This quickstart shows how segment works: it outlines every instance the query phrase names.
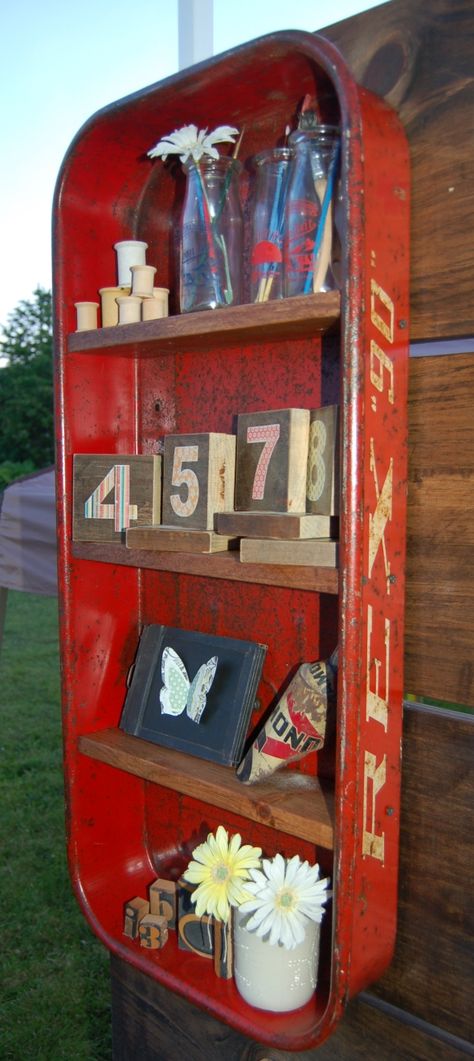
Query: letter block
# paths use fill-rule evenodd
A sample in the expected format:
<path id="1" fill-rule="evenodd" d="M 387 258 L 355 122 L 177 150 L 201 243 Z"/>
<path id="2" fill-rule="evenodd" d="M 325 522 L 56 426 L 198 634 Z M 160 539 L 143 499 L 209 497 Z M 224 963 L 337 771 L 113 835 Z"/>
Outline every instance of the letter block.
<path id="1" fill-rule="evenodd" d="M 139 931 L 139 927 L 142 920 L 150 911 L 150 905 L 148 901 L 137 896 L 125 905 L 125 914 L 123 934 L 132 939 L 137 938 Z"/>
<path id="2" fill-rule="evenodd" d="M 214 969 L 216 976 L 225 979 L 231 979 L 233 975 L 233 947 L 232 918 L 229 916 L 229 921 L 225 923 L 215 920 L 214 925 Z"/>
<path id="3" fill-rule="evenodd" d="M 169 929 L 176 929 L 176 882 L 159 878 L 151 884 L 149 889 L 150 907 L 150 913 L 158 915 L 165 918 Z"/>
<path id="4" fill-rule="evenodd" d="M 304 513 L 306 508 L 306 471 L 308 452 L 310 412 L 304 409 L 285 409 L 238 415 L 237 431 L 237 455 L 235 509 L 239 511 L 293 512 Z"/>
<path id="5" fill-rule="evenodd" d="M 339 408 L 336 404 L 310 411 L 310 418 L 306 497 L 306 510 L 311 513 L 332 516 L 337 515 L 339 510 Z"/>
<path id="6" fill-rule="evenodd" d="M 195 907 L 191 900 L 192 894 L 196 886 L 180 879 L 178 883 L 178 948 L 189 951 L 202 957 L 213 958 L 214 946 L 214 921 L 213 917 L 206 915 L 198 917 L 195 912 Z"/>
<path id="7" fill-rule="evenodd" d="M 108 542 L 125 542 L 125 530 L 131 526 L 145 525 L 160 522 L 161 457 L 152 455 L 96 454 L 75 454 L 73 466 L 73 540 Z"/>
<path id="8" fill-rule="evenodd" d="M 232 508 L 235 473 L 235 436 L 221 433 L 200 433 L 187 435 L 167 435 L 164 441 L 163 494 L 162 522 L 164 526 L 178 526 L 186 530 L 191 528 L 212 530 L 214 525 L 214 514 Z"/>

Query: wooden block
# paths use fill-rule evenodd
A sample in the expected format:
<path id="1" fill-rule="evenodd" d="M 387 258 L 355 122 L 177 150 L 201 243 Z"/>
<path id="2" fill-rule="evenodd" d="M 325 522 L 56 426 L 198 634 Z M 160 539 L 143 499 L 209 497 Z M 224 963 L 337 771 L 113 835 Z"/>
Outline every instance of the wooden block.
<path id="1" fill-rule="evenodd" d="M 141 920 L 139 927 L 139 931 L 140 945 L 148 949 L 160 949 L 164 946 L 168 939 L 168 930 L 166 917 L 150 913 Z"/>
<path id="2" fill-rule="evenodd" d="M 215 925 L 213 917 L 205 915 L 199 918 L 196 914 L 194 905 L 191 901 L 191 896 L 196 886 L 185 881 L 181 878 L 178 882 L 178 948 L 183 950 L 190 951 L 200 956 L 212 959 L 214 950 L 214 929 Z"/>
<path id="3" fill-rule="evenodd" d="M 321 539 L 311 539 L 299 541 L 290 541 L 263 539 L 242 539 L 240 546 L 240 560 L 244 563 L 250 563 L 323 567 L 337 567 L 338 561 L 339 546 L 337 542 Z"/>
<path id="4" fill-rule="evenodd" d="M 216 975 L 221 978 L 228 979 L 232 978 L 233 974 L 233 946 L 232 921 L 230 917 L 227 924 L 216 920 L 214 923 L 214 968 Z"/>
<path id="5" fill-rule="evenodd" d="M 214 513 L 232 508 L 235 473 L 235 436 L 221 433 L 202 433 L 185 435 L 167 435 L 164 444 L 163 484 L 163 506 L 162 521 L 165 526 L 178 526 L 185 529 L 192 528 L 214 530 Z"/>
<path id="6" fill-rule="evenodd" d="M 139 926 L 141 921 L 150 911 L 150 905 L 148 901 L 139 897 L 135 897 L 125 905 L 125 914 L 123 934 L 128 937 L 134 939 L 138 936 Z"/>
<path id="7" fill-rule="evenodd" d="M 132 525 L 160 523 L 161 465 L 161 456 L 112 454 L 75 454 L 73 465 L 73 539 L 82 541 L 125 542 L 125 530 Z"/>
<path id="8" fill-rule="evenodd" d="M 159 878 L 152 883 L 149 889 L 150 907 L 150 913 L 158 915 L 166 919 L 168 929 L 175 929 L 177 916 L 176 882 Z"/>
<path id="9" fill-rule="evenodd" d="M 218 534 L 233 535 L 248 538 L 267 538 L 293 540 L 312 538 L 333 538 L 338 537 L 339 524 L 337 518 L 328 516 L 307 514 L 263 512 L 230 512 L 216 515 L 215 522 Z"/>
<path id="10" fill-rule="evenodd" d="M 306 473 L 308 450 L 310 412 L 305 409 L 285 409 L 238 415 L 237 435 L 236 486 L 234 508 L 239 511 L 293 512 L 302 514 L 306 509 Z"/>
<path id="11" fill-rule="evenodd" d="M 306 508 L 309 513 L 328 515 L 337 515 L 339 511 L 339 405 L 332 405 L 311 411 L 310 418 L 308 463 L 307 468 Z"/>
<path id="12" fill-rule="evenodd" d="M 238 547 L 238 538 L 227 535 L 220 535 L 211 530 L 196 530 L 164 526 L 151 526 L 130 528 L 126 533 L 126 544 L 128 548 L 170 552 L 208 553 L 221 552 Z"/>

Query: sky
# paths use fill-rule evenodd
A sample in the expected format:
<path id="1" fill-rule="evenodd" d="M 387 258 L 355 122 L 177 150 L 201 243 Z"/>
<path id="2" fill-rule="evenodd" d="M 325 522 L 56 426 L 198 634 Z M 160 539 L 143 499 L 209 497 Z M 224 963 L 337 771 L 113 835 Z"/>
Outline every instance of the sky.
<path id="1" fill-rule="evenodd" d="M 1 21 L 2 59 L 0 66 L 0 131 L 2 146 L 2 165 L 0 169 L 0 226 L 2 251 L 0 273 L 0 330 L 8 321 L 8 316 L 23 299 L 30 299 L 36 286 L 51 288 L 51 209 L 56 176 L 69 145 L 82 124 L 100 108 L 175 73 L 179 68 L 178 31 L 178 0 L 106 0 L 83 0 L 76 6 L 63 0 L 12 0 L 3 6 Z M 298 29 L 313 31 L 377 5 L 366 0 L 333 0 L 330 5 L 317 0 L 213 0 L 213 51 L 215 55 L 246 41 L 277 30 Z M 186 0 L 191 3 L 208 5 L 212 0 Z"/>

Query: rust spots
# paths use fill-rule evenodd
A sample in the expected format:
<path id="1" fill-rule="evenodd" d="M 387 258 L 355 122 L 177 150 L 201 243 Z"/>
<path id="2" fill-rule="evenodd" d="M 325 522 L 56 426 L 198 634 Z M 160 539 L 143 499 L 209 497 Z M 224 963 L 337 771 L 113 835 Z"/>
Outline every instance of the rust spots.
<path id="1" fill-rule="evenodd" d="M 219 480 L 219 499 L 224 502 L 225 494 L 225 484 L 226 462 L 224 458 L 218 472 Z"/>

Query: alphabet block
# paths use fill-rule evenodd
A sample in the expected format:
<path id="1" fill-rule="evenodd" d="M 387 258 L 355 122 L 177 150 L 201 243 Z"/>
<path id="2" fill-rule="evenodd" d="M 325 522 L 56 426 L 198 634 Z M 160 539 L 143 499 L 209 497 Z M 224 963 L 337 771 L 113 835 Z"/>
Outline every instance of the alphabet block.
<path id="1" fill-rule="evenodd" d="M 331 516 L 338 515 L 339 508 L 339 406 L 331 405 L 311 411 L 310 418 L 306 497 L 306 510 L 311 513 Z"/>
<path id="2" fill-rule="evenodd" d="M 123 934 L 132 939 L 137 938 L 139 931 L 139 926 L 144 917 L 150 912 L 150 905 L 148 901 L 139 897 L 135 897 L 126 904 L 125 909 L 125 914 Z"/>
<path id="3" fill-rule="evenodd" d="M 218 433 L 201 433 L 186 435 L 170 435 L 165 438 L 164 445 L 163 489 L 163 508 L 162 523 L 167 526 L 178 526 L 187 530 L 191 528 L 213 530 L 215 513 L 232 507 L 235 475 L 235 436 Z"/>
<path id="4" fill-rule="evenodd" d="M 305 409 L 285 409 L 238 415 L 237 433 L 237 457 L 235 509 L 239 511 L 304 512 L 306 508 L 306 471 L 308 452 L 310 412 Z"/>
<path id="5" fill-rule="evenodd" d="M 214 921 L 213 917 L 206 915 L 198 917 L 195 912 L 195 907 L 191 900 L 191 896 L 196 886 L 187 882 L 181 878 L 178 883 L 178 949 L 186 950 L 203 957 L 212 958 L 214 949 Z"/>
<path id="6" fill-rule="evenodd" d="M 140 946 L 150 949 L 160 949 L 164 946 L 168 939 L 168 931 L 166 919 L 165 917 L 149 913 L 140 921 L 139 930 Z"/>
<path id="7" fill-rule="evenodd" d="M 228 922 L 224 923 L 216 920 L 214 923 L 214 969 L 217 976 L 221 978 L 228 979 L 232 978 L 233 972 L 233 948 L 232 921 L 230 917 Z"/>
<path id="8" fill-rule="evenodd" d="M 75 454 L 73 468 L 73 540 L 108 542 L 125 542 L 125 532 L 127 527 L 160 522 L 161 460 L 160 456 L 112 454 Z"/>
<path id="9" fill-rule="evenodd" d="M 149 889 L 150 907 L 150 913 L 164 917 L 167 923 L 168 929 L 172 929 L 176 928 L 176 882 L 159 878 L 151 884 Z"/>

